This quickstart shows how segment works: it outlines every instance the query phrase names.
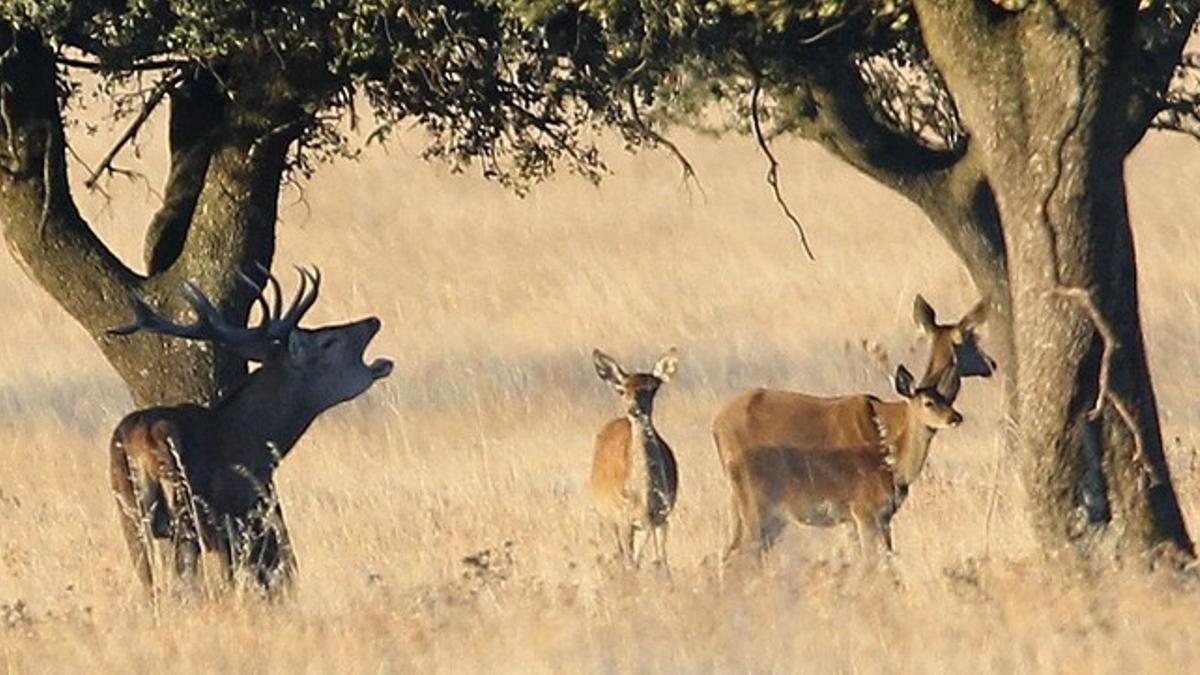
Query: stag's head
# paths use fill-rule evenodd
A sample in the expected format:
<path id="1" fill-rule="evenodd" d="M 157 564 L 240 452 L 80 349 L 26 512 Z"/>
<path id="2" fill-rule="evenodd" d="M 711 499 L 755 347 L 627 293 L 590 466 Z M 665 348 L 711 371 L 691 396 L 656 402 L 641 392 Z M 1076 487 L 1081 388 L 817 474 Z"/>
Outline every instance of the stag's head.
<path id="1" fill-rule="evenodd" d="M 300 287 L 292 302 L 284 309 L 282 291 L 278 280 L 264 270 L 265 282 L 260 285 L 244 277 L 257 293 L 255 298 L 261 317 L 257 325 L 244 327 L 229 323 L 202 291 L 189 281 L 183 284 L 183 296 L 198 317 L 193 324 L 181 324 L 164 317 L 136 295 L 130 295 L 135 317 L 134 323 L 109 331 L 118 336 L 144 331 L 219 344 L 248 360 L 261 363 L 263 372 L 299 384 L 307 403 L 318 411 L 355 397 L 367 390 L 373 382 L 389 375 L 393 366 L 391 360 L 380 358 L 365 364 L 363 357 L 366 347 L 381 327 L 379 318 L 370 317 L 349 323 L 311 329 L 299 328 L 299 322 L 318 298 L 321 279 L 319 270 L 299 269 Z M 269 284 L 273 297 L 269 302 L 266 289 Z"/>
<path id="2" fill-rule="evenodd" d="M 676 369 L 678 360 L 677 350 L 672 346 L 659 360 L 650 373 L 641 372 L 630 374 L 614 359 L 597 348 L 593 352 L 594 366 L 599 377 L 611 385 L 620 397 L 629 415 L 649 417 L 652 412 L 654 398 L 660 386 L 670 380 Z"/>

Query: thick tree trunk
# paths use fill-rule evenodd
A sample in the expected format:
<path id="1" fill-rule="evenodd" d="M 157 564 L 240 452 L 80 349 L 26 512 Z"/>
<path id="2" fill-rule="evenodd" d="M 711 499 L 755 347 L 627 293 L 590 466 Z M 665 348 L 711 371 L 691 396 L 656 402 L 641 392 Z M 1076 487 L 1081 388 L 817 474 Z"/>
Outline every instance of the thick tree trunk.
<path id="1" fill-rule="evenodd" d="M 1102 0 L 1033 4 L 1011 14 L 989 3 L 958 0 L 917 0 L 918 13 L 929 50 L 946 79 L 973 137 L 981 143 L 981 155 L 1004 225 L 1013 302 L 1014 339 L 1018 363 L 1016 405 L 1017 432 L 1038 533 L 1049 550 L 1069 549 L 1086 557 L 1112 559 L 1158 553 L 1189 557 L 1193 549 L 1170 481 L 1139 322 L 1136 269 L 1124 192 L 1127 84 L 1114 75 L 1127 51 L 1137 3 Z"/>
<path id="2" fill-rule="evenodd" d="M 137 406 L 166 405 L 187 401 L 209 402 L 245 377 L 245 361 L 211 345 L 151 335 L 112 337 L 106 331 L 129 321 L 128 293 L 137 292 L 179 318 L 189 311 L 179 292 L 184 280 L 198 284 L 234 322 L 245 322 L 254 294 L 239 276 L 242 270 L 259 277 L 258 266 L 269 267 L 273 251 L 277 202 L 287 148 L 294 135 L 233 129 L 217 92 L 205 78 L 189 82 L 172 97 L 171 145 L 172 167 L 162 208 L 150 226 L 147 241 L 148 277 L 135 273 L 118 260 L 82 219 L 71 196 L 66 175 L 64 132 L 56 87 L 53 55 L 35 33 L 0 28 L 0 50 L 6 51 L 0 75 L 0 141 L 0 209 L 8 248 L 24 270 L 90 333 L 129 388 Z"/>

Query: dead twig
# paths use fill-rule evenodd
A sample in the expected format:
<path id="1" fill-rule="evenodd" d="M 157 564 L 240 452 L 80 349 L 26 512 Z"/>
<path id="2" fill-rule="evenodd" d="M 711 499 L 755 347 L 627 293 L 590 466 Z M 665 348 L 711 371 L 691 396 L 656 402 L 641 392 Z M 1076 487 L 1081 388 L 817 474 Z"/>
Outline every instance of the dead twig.
<path id="1" fill-rule="evenodd" d="M 1099 419 L 1104 403 L 1110 396 L 1109 384 L 1113 352 L 1118 348 L 1119 343 L 1109 322 L 1102 316 L 1091 290 L 1085 288 L 1058 286 L 1050 291 L 1050 293 L 1076 302 L 1086 313 L 1101 338 L 1102 352 L 1098 378 L 1097 392 L 1093 406 L 1088 413 L 1088 418 L 1093 421 Z"/>
<path id="2" fill-rule="evenodd" d="M 635 86 L 631 84 L 627 89 L 628 100 L 630 108 L 631 119 L 640 134 L 655 144 L 665 148 L 680 163 L 682 174 L 682 181 L 686 187 L 690 182 L 694 182 L 702 197 L 707 198 L 705 191 L 691 162 L 675 143 L 650 127 L 642 118 L 637 105 Z"/>
<path id="3" fill-rule="evenodd" d="M 816 260 L 809 243 L 803 225 L 791 210 L 781 193 L 778 176 L 779 163 L 772 151 L 762 129 L 760 114 L 760 98 L 762 89 L 760 81 L 756 79 L 750 102 L 750 111 L 754 135 L 760 150 L 768 160 L 768 168 L 766 176 L 766 181 L 771 188 L 776 202 L 784 214 L 793 224 L 798 234 L 801 244 L 810 260 Z"/>
<path id="4" fill-rule="evenodd" d="M 184 74 L 177 72 L 163 78 L 154 88 L 142 106 L 137 116 L 125 131 L 95 168 L 84 182 L 85 187 L 90 190 L 94 188 L 102 174 L 106 173 L 113 174 L 128 174 L 132 172 L 114 168 L 113 162 L 122 149 L 135 138 L 154 110 L 175 85 L 181 82 Z"/>

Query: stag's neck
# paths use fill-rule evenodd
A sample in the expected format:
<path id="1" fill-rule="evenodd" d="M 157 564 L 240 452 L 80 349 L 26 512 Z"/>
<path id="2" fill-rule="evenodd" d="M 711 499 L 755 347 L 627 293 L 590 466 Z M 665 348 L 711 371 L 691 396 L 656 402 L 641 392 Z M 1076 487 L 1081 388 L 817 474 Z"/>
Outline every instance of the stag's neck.
<path id="1" fill-rule="evenodd" d="M 935 434 L 934 430 L 919 422 L 910 410 L 907 402 L 880 402 L 874 406 L 875 423 L 879 431 L 882 444 L 886 447 L 895 480 L 899 486 L 908 486 L 916 480 L 926 464 L 932 439 Z"/>
<path id="2" fill-rule="evenodd" d="M 321 411 L 310 401 L 303 384 L 295 374 L 285 369 L 262 368 L 251 374 L 243 385 L 216 405 L 212 411 L 220 419 L 218 429 L 225 437 L 221 445 L 232 455 L 227 460 L 244 466 L 257 474 L 267 477 L 280 460 L 289 452 Z"/>

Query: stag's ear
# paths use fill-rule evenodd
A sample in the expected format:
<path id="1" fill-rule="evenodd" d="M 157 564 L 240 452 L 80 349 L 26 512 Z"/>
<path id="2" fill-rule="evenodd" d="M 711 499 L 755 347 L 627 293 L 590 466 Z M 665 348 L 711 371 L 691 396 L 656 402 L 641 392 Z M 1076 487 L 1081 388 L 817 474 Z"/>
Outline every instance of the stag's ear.
<path id="1" fill-rule="evenodd" d="M 594 349 L 593 354 L 593 363 L 599 377 L 617 389 L 622 389 L 624 380 L 628 376 L 626 372 L 614 359 L 598 349 Z"/>
<path id="2" fill-rule="evenodd" d="M 923 297 L 922 295 L 918 294 L 914 298 L 913 313 L 913 319 L 915 323 L 922 332 L 932 335 L 936 328 L 936 315 L 935 311 Z"/>
<path id="3" fill-rule="evenodd" d="M 915 394 L 914 381 L 913 376 L 903 364 L 897 366 L 894 382 L 896 392 L 901 396 L 907 399 L 913 398 Z"/>
<path id="4" fill-rule="evenodd" d="M 678 357 L 678 352 L 675 347 L 671 347 L 659 360 L 655 365 L 652 374 L 661 381 L 665 383 L 669 381 L 677 369 Z"/>
<path id="5" fill-rule="evenodd" d="M 308 335 L 298 330 L 293 330 L 287 337 L 287 349 L 289 357 L 293 362 L 301 364 L 310 362 L 316 355 L 317 351 L 313 342 Z"/>
<path id="6" fill-rule="evenodd" d="M 965 332 L 973 331 L 979 328 L 988 318 L 990 311 L 990 305 L 986 297 L 980 300 L 958 323 L 958 327 L 960 331 Z"/>

